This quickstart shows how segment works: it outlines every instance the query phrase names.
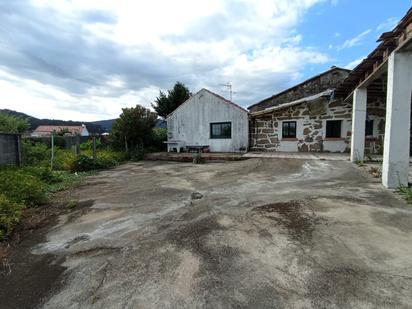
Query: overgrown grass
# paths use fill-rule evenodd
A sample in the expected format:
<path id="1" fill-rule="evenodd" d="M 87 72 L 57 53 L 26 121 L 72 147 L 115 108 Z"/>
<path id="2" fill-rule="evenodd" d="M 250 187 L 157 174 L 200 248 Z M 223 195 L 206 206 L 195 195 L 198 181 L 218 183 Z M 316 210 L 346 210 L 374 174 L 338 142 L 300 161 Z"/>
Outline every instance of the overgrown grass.
<path id="1" fill-rule="evenodd" d="M 81 183 L 91 172 L 79 173 L 71 173 L 67 171 L 52 171 L 47 167 L 41 167 L 31 166 L 21 168 L 9 167 L 0 169 L 0 241 L 10 236 L 15 225 L 20 221 L 24 208 L 35 207 L 49 202 L 52 198 L 54 193 L 73 187 Z"/>
<path id="2" fill-rule="evenodd" d="M 108 168 L 116 166 L 130 158 L 129 154 L 108 149 L 98 149 L 96 159 L 92 159 L 92 151 L 89 149 L 82 151 L 82 155 L 77 156 L 71 150 L 56 148 L 53 163 L 53 171 L 51 168 L 51 150 L 45 145 L 41 143 L 29 141 L 24 141 L 23 145 L 24 167 L 20 168 L 14 167 L 4 167 L 0 168 L 0 241 L 10 236 L 15 225 L 20 221 L 24 208 L 35 207 L 46 203 L 51 200 L 54 194 L 59 191 L 68 189 L 79 184 L 89 175 L 95 170 Z"/>

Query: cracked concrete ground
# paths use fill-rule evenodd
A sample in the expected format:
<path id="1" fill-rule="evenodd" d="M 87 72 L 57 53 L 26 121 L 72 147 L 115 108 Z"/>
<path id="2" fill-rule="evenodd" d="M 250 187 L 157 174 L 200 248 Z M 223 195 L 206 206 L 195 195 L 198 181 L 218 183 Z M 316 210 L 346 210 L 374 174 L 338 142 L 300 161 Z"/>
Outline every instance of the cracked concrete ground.
<path id="1" fill-rule="evenodd" d="M 250 159 L 245 161 L 196 165 L 189 163 L 153 162 L 129 163 L 89 178 L 87 183 L 74 191 L 72 197 L 91 207 L 83 207 L 73 213 L 62 216 L 54 227 L 48 231 L 46 239 L 30 248 L 33 256 L 46 256 L 65 271 L 55 280 L 56 284 L 40 302 L 40 307 L 49 308 L 363 308 L 412 308 L 412 209 L 367 174 L 348 162 L 332 161 L 284 159 Z"/>

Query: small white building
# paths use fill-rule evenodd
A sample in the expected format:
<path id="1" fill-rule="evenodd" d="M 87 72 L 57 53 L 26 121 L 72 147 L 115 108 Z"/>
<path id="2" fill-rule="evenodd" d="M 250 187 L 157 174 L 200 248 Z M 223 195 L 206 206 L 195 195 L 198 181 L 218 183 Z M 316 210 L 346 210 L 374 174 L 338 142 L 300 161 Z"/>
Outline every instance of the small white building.
<path id="1" fill-rule="evenodd" d="M 212 152 L 245 152 L 248 148 L 249 131 L 248 124 L 248 111 L 228 100 L 206 89 L 202 89 L 192 96 L 167 117 L 168 142 L 168 151 L 175 149 L 179 152 L 181 148 L 185 149 L 194 147 L 207 148 Z"/>

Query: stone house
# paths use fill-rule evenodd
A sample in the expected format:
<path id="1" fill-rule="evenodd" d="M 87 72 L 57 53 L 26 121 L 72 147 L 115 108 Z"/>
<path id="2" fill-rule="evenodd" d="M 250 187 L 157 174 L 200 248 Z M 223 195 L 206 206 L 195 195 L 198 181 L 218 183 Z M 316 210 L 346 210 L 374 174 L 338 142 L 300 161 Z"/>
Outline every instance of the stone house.
<path id="1" fill-rule="evenodd" d="M 248 111 L 236 104 L 206 89 L 202 89 L 189 98 L 167 117 L 168 143 L 168 150 L 176 149 L 179 152 L 181 148 L 185 149 L 196 148 L 206 148 L 212 152 L 240 152 L 247 151 L 248 147 L 249 130 L 248 123 Z"/>
<path id="2" fill-rule="evenodd" d="M 345 79 L 351 71 L 333 66 L 332 68 L 297 85 L 252 105 L 248 108 L 250 112 L 250 150 L 257 151 L 324 152 L 350 152 L 352 117 L 352 103 L 335 96 L 335 90 Z M 384 129 L 385 103 L 378 101 L 371 103 L 373 107 L 369 111 L 365 126 L 367 128 L 365 136 L 368 151 L 375 153 L 381 151 Z"/>

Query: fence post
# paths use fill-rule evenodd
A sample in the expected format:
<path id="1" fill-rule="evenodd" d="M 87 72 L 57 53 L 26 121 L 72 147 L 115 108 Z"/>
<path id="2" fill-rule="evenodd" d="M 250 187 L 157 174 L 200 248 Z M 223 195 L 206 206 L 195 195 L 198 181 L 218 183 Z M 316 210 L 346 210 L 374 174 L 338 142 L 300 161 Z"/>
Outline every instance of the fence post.
<path id="1" fill-rule="evenodd" d="M 54 133 L 52 133 L 51 136 L 51 162 L 50 167 L 51 165 L 51 170 L 53 170 L 54 153 Z"/>
<path id="2" fill-rule="evenodd" d="M 96 160 L 96 137 L 94 134 L 92 138 L 93 144 L 93 159 Z"/>
<path id="3" fill-rule="evenodd" d="M 75 139 L 76 155 L 80 155 L 80 137 L 78 134 L 75 138 Z"/>

